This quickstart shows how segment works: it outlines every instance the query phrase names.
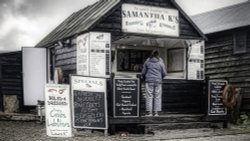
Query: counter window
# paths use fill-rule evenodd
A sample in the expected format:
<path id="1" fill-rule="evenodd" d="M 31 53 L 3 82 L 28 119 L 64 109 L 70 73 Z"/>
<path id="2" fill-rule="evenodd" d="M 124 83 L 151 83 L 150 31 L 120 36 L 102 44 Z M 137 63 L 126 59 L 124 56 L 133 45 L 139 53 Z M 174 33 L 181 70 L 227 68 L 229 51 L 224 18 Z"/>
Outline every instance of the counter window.
<path id="1" fill-rule="evenodd" d="M 184 49 L 168 49 L 167 54 L 167 61 L 168 59 L 167 66 L 167 72 L 170 73 L 174 73 L 183 72 L 184 70 Z"/>
<path id="2" fill-rule="evenodd" d="M 148 57 L 150 56 L 151 52 L 151 50 L 142 50 L 124 49 L 120 49 L 118 50 L 117 51 L 117 71 L 122 71 L 137 72 L 141 72 L 142 68 L 143 68 L 143 64 Z"/>

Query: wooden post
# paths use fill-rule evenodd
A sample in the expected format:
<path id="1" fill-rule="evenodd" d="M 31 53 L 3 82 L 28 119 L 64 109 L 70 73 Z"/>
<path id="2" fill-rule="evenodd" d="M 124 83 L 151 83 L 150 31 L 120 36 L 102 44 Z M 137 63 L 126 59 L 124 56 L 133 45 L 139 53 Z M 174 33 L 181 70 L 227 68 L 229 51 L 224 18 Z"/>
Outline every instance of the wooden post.
<path id="1" fill-rule="evenodd" d="M 104 132 L 104 136 L 107 137 L 108 135 L 108 129 L 105 129 Z"/>
<path id="2" fill-rule="evenodd" d="M 223 122 L 223 128 L 228 128 L 228 121 L 226 120 L 224 121 Z"/>
<path id="3" fill-rule="evenodd" d="M 137 74 L 136 77 L 138 78 L 139 82 L 139 104 L 138 102 L 139 106 L 139 117 L 141 117 L 141 94 L 142 96 L 141 89 L 141 85 L 142 75 L 141 74 Z"/>

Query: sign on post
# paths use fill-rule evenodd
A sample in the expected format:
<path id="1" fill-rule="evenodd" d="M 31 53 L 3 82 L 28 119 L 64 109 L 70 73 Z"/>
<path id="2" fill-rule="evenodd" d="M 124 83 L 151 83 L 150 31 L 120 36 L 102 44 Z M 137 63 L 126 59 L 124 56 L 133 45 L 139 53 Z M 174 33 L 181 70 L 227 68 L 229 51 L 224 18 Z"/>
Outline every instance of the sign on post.
<path id="1" fill-rule="evenodd" d="M 137 78 L 114 78 L 114 82 L 113 86 L 114 90 L 113 94 L 114 94 L 113 98 L 114 98 L 113 102 L 114 117 L 138 117 L 139 115 L 139 79 Z"/>
<path id="2" fill-rule="evenodd" d="M 209 80 L 208 89 L 209 87 L 208 94 L 208 115 L 227 115 L 227 109 L 223 104 L 223 102 L 222 97 L 224 88 L 227 84 L 228 82 L 225 80 Z"/>
<path id="3" fill-rule="evenodd" d="M 71 79 L 71 85 L 72 103 L 73 125 L 74 128 L 98 129 L 108 129 L 107 113 L 107 109 L 106 88 L 106 79 L 104 78 L 82 77 L 84 76 L 73 76 L 72 74 Z"/>
<path id="4" fill-rule="evenodd" d="M 71 137 L 72 135 L 71 117 L 70 106 L 70 90 L 69 85 L 48 84 L 47 85 L 46 83 L 45 90 L 45 99 L 46 127 L 46 131 L 48 136 L 57 137 Z"/>

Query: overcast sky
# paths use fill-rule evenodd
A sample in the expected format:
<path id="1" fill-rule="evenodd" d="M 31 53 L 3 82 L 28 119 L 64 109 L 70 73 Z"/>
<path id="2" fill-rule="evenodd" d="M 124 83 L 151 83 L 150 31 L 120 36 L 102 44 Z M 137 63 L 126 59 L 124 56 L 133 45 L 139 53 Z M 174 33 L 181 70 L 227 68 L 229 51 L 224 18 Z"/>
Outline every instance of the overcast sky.
<path id="1" fill-rule="evenodd" d="M 25 46 L 34 46 L 53 29 L 72 13 L 81 9 L 97 1 L 98 0 L 0 0 L 0 52 L 5 51 L 10 51 L 21 50 L 21 47 Z M 227 6 L 246 1 L 248 0 L 175 0 L 183 9 L 188 15 L 192 15 Z"/>

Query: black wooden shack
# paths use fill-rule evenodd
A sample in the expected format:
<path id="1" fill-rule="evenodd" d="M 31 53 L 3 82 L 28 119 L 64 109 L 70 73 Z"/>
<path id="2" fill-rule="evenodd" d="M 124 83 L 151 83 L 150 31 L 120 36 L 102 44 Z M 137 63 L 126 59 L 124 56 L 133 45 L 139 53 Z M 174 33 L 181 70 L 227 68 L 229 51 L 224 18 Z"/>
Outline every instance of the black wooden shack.
<path id="1" fill-rule="evenodd" d="M 112 72 L 115 76 L 120 75 L 135 75 L 140 73 L 141 66 L 152 50 L 156 48 L 160 51 L 160 55 L 163 59 L 167 67 L 168 76 L 164 79 L 163 86 L 163 112 L 184 113 L 202 113 L 202 97 L 204 94 L 204 61 L 202 58 L 204 46 L 203 42 L 206 38 L 203 34 L 185 13 L 176 3 L 174 0 L 155 0 L 151 1 L 147 0 L 101 0 L 96 3 L 74 13 L 59 25 L 35 46 L 49 49 L 48 50 L 49 61 L 49 68 L 50 72 L 48 78 L 53 82 L 53 72 L 56 67 L 60 67 L 63 71 L 65 82 L 68 83 L 70 74 L 76 74 L 77 70 L 77 63 L 76 59 L 77 53 L 77 36 L 90 32 L 100 32 L 111 33 L 112 53 Z M 176 11 L 177 15 L 170 15 L 167 17 L 169 21 L 177 23 L 177 26 L 165 25 L 165 26 L 176 30 L 176 35 L 151 33 L 127 32 L 122 29 L 122 18 L 127 14 L 122 12 L 124 3 L 130 6 L 145 6 L 144 9 L 155 9 L 159 8 L 160 10 L 164 9 Z M 190 57 L 191 48 L 198 45 L 198 53 L 200 53 L 201 57 L 200 59 Z M 139 16 L 143 17 L 144 12 L 138 13 L 130 13 L 130 16 Z M 153 20 L 146 24 L 149 26 L 154 26 L 155 20 Z M 141 110 L 144 111 L 144 101 L 142 95 Z M 121 63 L 121 58 L 126 58 L 125 65 Z M 197 64 L 195 68 L 192 63 Z M 159 19 L 159 15 L 155 14 Z M 135 22 L 130 24 L 136 24 L 136 20 Z"/>
<path id="2" fill-rule="evenodd" d="M 21 51 L 17 51 L 13 52 L 1 53 L 0 56 L 0 111 L 4 111 L 4 101 L 7 102 L 11 102 L 7 104 L 14 104 L 11 106 L 15 106 L 14 105 L 16 106 L 11 109 L 15 111 L 8 111 L 11 112 L 19 112 L 21 108 L 22 110 L 23 108 L 23 98 L 22 79 L 22 58 Z"/>
<path id="3" fill-rule="evenodd" d="M 250 55 L 250 2 L 248 1 L 243 3 L 223 8 L 208 12 L 193 16 L 192 18 L 194 21 L 206 35 L 208 39 L 206 43 L 205 52 L 205 74 L 211 79 L 225 79 L 229 81 L 229 83 L 238 88 L 241 88 L 241 93 L 243 97 L 242 106 L 242 110 L 250 110 L 250 62 Z"/>

